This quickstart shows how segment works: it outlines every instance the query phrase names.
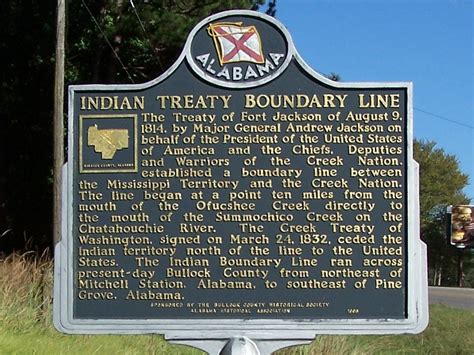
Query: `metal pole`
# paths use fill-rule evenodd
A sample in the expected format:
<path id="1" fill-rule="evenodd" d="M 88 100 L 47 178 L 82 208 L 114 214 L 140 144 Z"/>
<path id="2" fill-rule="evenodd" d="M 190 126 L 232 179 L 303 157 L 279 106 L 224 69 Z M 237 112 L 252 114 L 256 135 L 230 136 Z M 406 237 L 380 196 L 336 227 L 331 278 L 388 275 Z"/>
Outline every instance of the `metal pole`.
<path id="1" fill-rule="evenodd" d="M 65 0 L 57 0 L 57 27 L 56 36 L 57 40 L 56 45 L 55 68 L 54 103 L 53 129 L 54 139 L 54 158 L 53 177 L 54 181 L 53 190 L 54 201 L 53 226 L 53 241 L 54 245 L 61 240 L 61 211 L 62 167 L 64 163 L 64 73 L 65 41 Z"/>
<path id="2" fill-rule="evenodd" d="M 459 249 L 458 252 L 458 266 L 457 279 L 458 287 L 464 287 L 464 281 L 463 262 L 463 249 Z"/>
<path id="3" fill-rule="evenodd" d="M 242 336 L 243 337 L 235 337 L 230 339 L 220 353 L 220 355 L 259 355 L 261 354 L 256 344 L 250 339 L 246 337 Z"/>

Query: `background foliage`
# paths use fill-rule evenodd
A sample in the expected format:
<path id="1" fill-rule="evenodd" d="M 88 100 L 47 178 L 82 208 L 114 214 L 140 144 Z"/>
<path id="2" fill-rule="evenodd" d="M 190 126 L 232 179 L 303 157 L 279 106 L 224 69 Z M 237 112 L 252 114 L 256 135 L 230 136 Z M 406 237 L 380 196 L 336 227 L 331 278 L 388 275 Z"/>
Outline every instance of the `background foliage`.
<path id="1" fill-rule="evenodd" d="M 56 36 L 56 1 L 26 0 L 7 0 L 0 3 L 0 52 L 4 67 L 0 72 L 0 222 L 0 250 L 8 253 L 15 249 L 43 249 L 52 246 L 52 183 L 53 139 L 52 132 L 55 40 Z M 257 9 L 263 5 L 271 15 L 275 10 L 275 1 L 255 0 L 134 0 L 76 0 L 67 2 L 66 85 L 84 83 L 120 83 L 145 82 L 158 76 L 170 66 L 180 53 L 186 37 L 191 28 L 206 16 L 220 11 L 232 9 Z"/>
<path id="2" fill-rule="evenodd" d="M 414 141 L 414 157 L 420 167 L 420 195 L 421 229 L 420 233 L 422 238 L 428 245 L 429 280 L 431 285 L 440 285 L 453 286 L 458 285 L 458 262 L 460 257 L 464 258 L 465 282 L 466 286 L 474 287 L 474 276 L 471 271 L 473 262 L 472 254 L 469 250 L 461 251 L 448 245 L 447 216 L 446 212 L 448 205 L 455 205 L 470 204 L 469 200 L 462 190 L 468 184 L 468 176 L 461 172 L 456 157 L 445 153 L 443 149 L 436 148 L 436 143 L 431 141 Z"/>

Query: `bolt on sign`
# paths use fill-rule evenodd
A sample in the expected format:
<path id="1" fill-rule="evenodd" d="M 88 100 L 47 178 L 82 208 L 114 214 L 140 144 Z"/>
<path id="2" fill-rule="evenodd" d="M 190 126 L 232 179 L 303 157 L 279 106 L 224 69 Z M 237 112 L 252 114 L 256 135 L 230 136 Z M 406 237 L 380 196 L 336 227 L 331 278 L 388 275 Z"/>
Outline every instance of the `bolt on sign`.
<path id="1" fill-rule="evenodd" d="M 216 344 L 236 335 L 267 343 L 311 340 L 317 334 L 417 333 L 428 324 L 425 246 L 419 240 L 417 164 L 412 160 L 412 87 L 410 83 L 336 83 L 313 71 L 298 55 L 286 28 L 273 18 L 251 11 L 228 11 L 206 18 L 193 29 L 177 62 L 166 73 L 151 82 L 137 85 L 82 85 L 69 87 L 69 157 L 64 170 L 63 237 L 56 247 L 55 300 L 55 326 L 65 333 L 161 333 L 173 341 L 199 340 L 200 348 L 210 337 Z"/>

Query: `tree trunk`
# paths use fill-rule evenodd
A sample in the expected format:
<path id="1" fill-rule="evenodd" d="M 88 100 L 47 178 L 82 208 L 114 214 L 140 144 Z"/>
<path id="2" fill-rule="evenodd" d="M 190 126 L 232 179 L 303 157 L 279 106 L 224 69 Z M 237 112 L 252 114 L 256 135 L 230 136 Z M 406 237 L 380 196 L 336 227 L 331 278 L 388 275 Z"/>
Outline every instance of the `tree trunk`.
<path id="1" fill-rule="evenodd" d="M 442 277 L 443 269 L 442 260 L 442 256 L 440 262 L 439 266 L 438 277 L 437 281 L 436 286 L 441 286 Z"/>
<path id="2" fill-rule="evenodd" d="M 438 265 L 436 262 L 435 265 L 433 267 L 433 272 L 432 285 L 434 286 L 438 285 L 437 284 L 436 280 L 437 282 L 438 269 Z"/>

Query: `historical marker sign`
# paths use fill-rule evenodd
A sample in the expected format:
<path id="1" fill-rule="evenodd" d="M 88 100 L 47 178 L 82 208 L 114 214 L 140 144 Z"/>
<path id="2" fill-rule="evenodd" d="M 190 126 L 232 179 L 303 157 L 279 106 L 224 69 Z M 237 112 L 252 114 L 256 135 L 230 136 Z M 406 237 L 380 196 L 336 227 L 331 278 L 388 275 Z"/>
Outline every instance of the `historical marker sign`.
<path id="1" fill-rule="evenodd" d="M 283 329 L 287 338 L 311 338 L 317 333 L 396 333 L 421 331 L 427 324 L 424 250 L 418 236 L 417 171 L 412 156 L 412 91 L 410 83 L 335 83 L 314 72 L 299 57 L 285 28 L 273 18 L 249 11 L 232 11 L 209 17 L 195 27 L 178 62 L 160 78 L 142 85 L 91 85 L 69 87 L 69 159 L 66 167 L 63 239 L 57 247 L 56 296 L 55 318 L 58 329 L 67 332 L 156 332 L 196 336 L 201 331 L 216 339 L 242 333 L 262 338 L 279 338 Z"/>

